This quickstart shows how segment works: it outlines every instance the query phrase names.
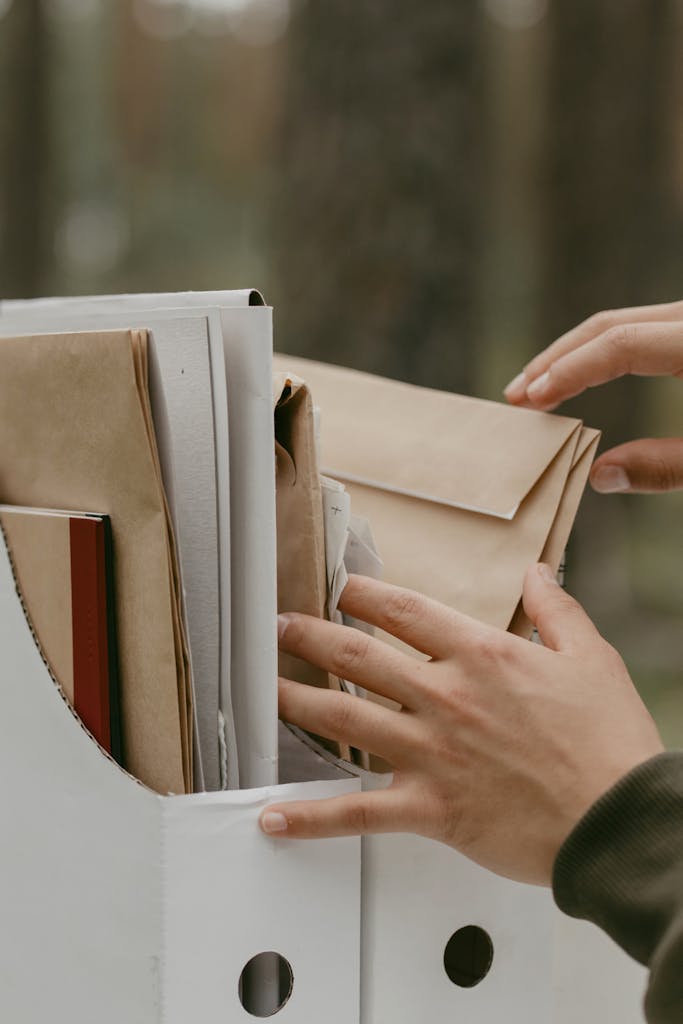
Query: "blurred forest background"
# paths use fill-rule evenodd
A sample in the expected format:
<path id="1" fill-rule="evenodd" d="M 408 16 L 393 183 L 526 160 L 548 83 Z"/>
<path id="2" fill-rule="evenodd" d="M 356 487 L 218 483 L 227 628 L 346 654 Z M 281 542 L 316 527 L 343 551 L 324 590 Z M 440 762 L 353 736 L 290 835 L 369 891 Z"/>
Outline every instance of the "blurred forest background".
<path id="1" fill-rule="evenodd" d="M 244 0 L 0 0 L 0 293 L 2 297 L 257 286 L 275 307 L 277 347 L 421 383 L 495 398 L 533 352 L 597 309 L 683 298 L 683 2 L 676 0 Z M 569 584 L 605 634 L 621 651 L 670 744 L 683 745 L 683 496 L 603 497 L 586 494 L 570 551 Z M 570 402 L 565 410 L 604 430 L 604 445 L 645 435 L 683 435 L 682 383 L 624 380 Z"/>

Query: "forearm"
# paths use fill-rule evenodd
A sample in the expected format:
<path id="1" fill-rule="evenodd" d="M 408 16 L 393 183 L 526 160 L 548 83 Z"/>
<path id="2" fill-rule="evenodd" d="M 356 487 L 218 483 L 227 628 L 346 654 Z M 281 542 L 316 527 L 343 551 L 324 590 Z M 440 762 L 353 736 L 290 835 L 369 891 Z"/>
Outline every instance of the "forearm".
<path id="1" fill-rule="evenodd" d="M 652 758 L 629 773 L 593 805 L 564 843 L 555 862 L 553 888 L 558 907 L 571 916 L 588 919 L 606 931 L 628 953 L 651 969 L 646 1004 L 647 1020 L 653 1024 L 677 1024 L 683 1017 L 683 753 L 665 753 Z"/>

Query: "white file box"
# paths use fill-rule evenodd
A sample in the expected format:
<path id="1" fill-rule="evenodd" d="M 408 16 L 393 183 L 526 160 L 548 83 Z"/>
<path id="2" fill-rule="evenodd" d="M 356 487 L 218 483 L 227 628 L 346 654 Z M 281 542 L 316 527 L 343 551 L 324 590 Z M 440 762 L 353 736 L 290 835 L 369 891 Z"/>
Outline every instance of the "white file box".
<path id="1" fill-rule="evenodd" d="M 471 1024 L 546 1024 L 551 1020 L 552 984 L 552 909 L 545 891 L 505 880 L 483 870 L 444 845 L 416 836 L 371 836 L 363 840 L 363 960 L 362 1019 L 365 1024 L 402 1024 L 417 1020 L 462 1021 Z M 448 941 L 458 930 L 474 926 L 483 930 L 491 941 L 491 963 L 480 983 L 464 987 L 451 980 L 445 971 L 444 956 Z M 477 975 L 477 963 L 471 965 L 474 979 Z M 486 970 L 486 963 L 480 964 L 479 972 Z"/>
<path id="2" fill-rule="evenodd" d="M 472 1024 L 643 1024 L 644 971 L 593 925 L 564 917 L 556 908 L 548 889 L 513 883 L 485 871 L 442 844 L 411 835 L 385 835 L 364 837 L 362 858 L 363 892 L 362 915 L 361 1022 L 367 1024 L 461 1021 Z M 481 927 L 491 939 L 492 957 L 489 970 L 478 984 L 464 988 L 450 980 L 443 965 L 446 946 L 453 933 L 469 926 Z"/>
<path id="3" fill-rule="evenodd" d="M 362 838 L 361 1024 L 414 1024 L 417 1019 L 429 1024 L 451 1021 L 479 1024 L 644 1024 L 642 1003 L 647 973 L 592 924 L 567 917 L 558 911 L 548 888 L 519 884 L 492 874 L 443 844 L 414 835 L 388 834 Z M 481 929 L 490 939 L 490 964 L 467 960 L 467 946 L 461 959 L 462 973 L 482 974 L 480 982 L 466 986 L 453 982 L 446 971 L 445 954 L 450 938 L 461 929 Z M 365 790 L 385 787 L 391 777 L 362 771 L 332 755 L 300 730 L 289 726 L 290 739 L 281 740 L 281 751 L 289 748 L 293 736 L 311 752 L 311 769 L 326 777 L 358 775 Z"/>
<path id="4" fill-rule="evenodd" d="M 256 1020 L 240 1003 L 237 986 L 243 968 L 258 952 L 275 951 L 288 960 L 293 973 L 292 996 L 273 1018 L 286 1024 L 441 1024 L 445 1021 L 480 1024 L 643 1024 L 640 1002 L 645 973 L 593 927 L 560 916 L 548 891 L 499 879 L 443 845 L 409 835 L 371 836 L 361 841 L 354 839 L 295 842 L 262 836 L 256 821 L 263 806 L 274 801 L 330 796 L 360 788 L 353 769 L 316 748 L 312 777 L 340 779 L 181 797 L 159 797 L 135 782 L 104 756 L 68 709 L 39 654 L 14 587 L 4 542 L 0 537 L 0 811 L 3 823 L 0 851 L 0 1021 L 21 1024 L 68 1020 L 70 1024 L 225 1024 Z M 245 639 L 243 658 L 232 663 L 237 682 L 273 676 L 272 693 L 258 694 L 244 686 L 239 718 L 249 731 L 247 777 L 269 778 L 275 769 L 273 598 L 274 524 L 269 513 L 256 516 L 233 506 L 233 542 L 244 558 L 233 566 L 235 633 Z M 271 409 L 265 343 L 270 344 L 270 310 L 249 307 L 250 292 L 211 296 L 185 295 L 164 317 L 188 317 L 188 306 L 226 305 L 218 311 L 235 374 L 227 378 L 231 415 L 231 472 L 240 486 L 248 482 L 249 459 L 260 451 L 259 466 L 265 469 Z M 492 957 L 482 981 L 468 987 L 451 981 L 443 957 L 450 937 L 467 927 L 479 928 L 490 938 Z M 3 328 L 14 330 L 30 312 L 32 326 L 66 315 L 62 303 L 10 304 Z M 119 299 L 86 301 L 87 325 L 119 316 Z M 259 573 L 255 599 L 247 604 L 249 566 L 258 555 Z M 162 297 L 129 298 L 141 318 Z M 384 785 L 382 780 L 361 772 L 363 786 Z M 236 429 L 255 395 L 251 421 Z M 75 302 L 75 322 L 85 315 Z"/>
<path id="5" fill-rule="evenodd" d="M 17 594 L 4 538 L 0 544 L 0 810 L 3 826 L 0 853 L 0 1020 L 20 1024 L 42 1024 L 49 1020 L 85 1024 L 232 1024 L 256 1019 L 241 1006 L 238 991 L 242 970 L 255 954 L 273 951 L 288 960 L 293 976 L 292 994 L 277 1016 L 285 1024 L 308 1024 L 323 1017 L 330 1024 L 355 1024 L 359 1018 L 360 842 L 353 838 L 304 844 L 272 840 L 261 833 L 256 822 L 262 806 L 271 801 L 336 795 L 358 788 L 358 781 L 311 783 L 181 797 L 159 797 L 133 780 L 103 754 L 69 709 L 43 661 Z"/>

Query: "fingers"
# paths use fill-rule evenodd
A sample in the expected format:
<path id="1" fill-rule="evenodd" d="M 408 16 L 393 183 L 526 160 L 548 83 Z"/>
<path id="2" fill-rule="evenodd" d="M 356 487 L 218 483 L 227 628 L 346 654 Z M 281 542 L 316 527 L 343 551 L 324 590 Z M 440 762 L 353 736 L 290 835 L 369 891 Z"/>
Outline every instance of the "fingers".
<path id="1" fill-rule="evenodd" d="M 324 669 L 338 677 L 360 685 L 377 693 L 410 707 L 414 707 L 420 672 L 420 662 L 394 649 L 387 644 L 356 629 L 339 625 L 301 614 L 288 613 L 278 616 L 280 649 Z"/>
<path id="2" fill-rule="evenodd" d="M 529 567 L 525 577 L 523 593 L 523 603 L 526 614 L 536 627 L 545 646 L 558 652 L 571 653 L 583 650 L 590 644 L 601 639 L 594 625 L 579 604 L 559 586 L 551 568 L 543 563 Z"/>
<path id="3" fill-rule="evenodd" d="M 387 789 L 354 794 L 314 801 L 293 801 L 269 806 L 262 813 L 259 822 L 263 831 L 274 836 L 297 839 L 358 835 L 381 832 L 415 831 L 417 822 L 413 803 L 408 792 L 398 788 Z"/>
<path id="4" fill-rule="evenodd" d="M 643 439 L 618 446 L 603 454 L 594 464 L 590 478 L 593 488 L 600 493 L 628 492 L 655 493 L 683 488 L 683 439 Z"/>
<path id="5" fill-rule="evenodd" d="M 513 404 L 526 404 L 528 385 L 544 374 L 557 359 L 573 351 L 613 329 L 625 325 L 641 323 L 661 323 L 683 321 L 683 301 L 663 304 L 627 308 L 619 310 L 599 312 L 564 334 L 531 360 L 524 369 L 505 389 L 504 393 L 507 400 Z"/>
<path id="6" fill-rule="evenodd" d="M 343 612 L 386 631 L 416 649 L 434 658 L 440 659 L 449 656 L 452 652 L 460 617 L 446 606 L 419 593 L 365 577 L 351 575 L 340 600 L 340 607 Z"/>
<path id="7" fill-rule="evenodd" d="M 599 313 L 583 322 L 561 336 L 530 361 L 521 373 L 512 380 L 504 390 L 505 397 L 513 404 L 526 403 L 526 392 L 530 383 L 546 372 L 554 361 L 588 342 L 613 325 L 609 318 L 616 314 L 606 313 Z"/>
<path id="8" fill-rule="evenodd" d="M 414 723 L 408 715 L 362 698 L 343 692 L 314 687 L 284 679 L 279 679 L 279 712 L 282 719 L 312 733 L 379 755 L 392 764 L 405 759 L 415 746 L 416 740 Z"/>
<path id="9" fill-rule="evenodd" d="M 646 375 L 680 375 L 683 371 L 683 324 L 677 322 L 672 324 L 630 324 L 612 328 L 593 340 L 554 361 L 547 371 L 528 385 L 526 393 L 527 404 L 535 408 L 547 410 L 555 407 L 561 402 L 582 392 L 585 388 L 598 385 L 627 374 Z"/>

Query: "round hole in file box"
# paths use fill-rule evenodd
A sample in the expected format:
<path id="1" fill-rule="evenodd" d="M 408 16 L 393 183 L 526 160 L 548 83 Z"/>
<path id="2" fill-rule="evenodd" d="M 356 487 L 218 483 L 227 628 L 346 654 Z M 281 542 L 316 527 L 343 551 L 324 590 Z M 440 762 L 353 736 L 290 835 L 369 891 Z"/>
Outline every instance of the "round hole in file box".
<path id="1" fill-rule="evenodd" d="M 444 967 L 447 975 L 452 982 L 461 987 L 472 987 L 480 983 L 487 975 L 492 964 L 494 951 L 492 941 L 488 933 L 477 925 L 467 925 L 457 930 L 451 937 L 446 945 L 444 953 Z"/>
<path id="2" fill-rule="evenodd" d="M 288 1001 L 292 993 L 294 980 L 292 967 L 286 958 L 274 951 L 266 951 L 253 956 L 244 967 L 240 976 L 238 989 L 240 1001 L 246 1011 L 256 1017 L 263 1018 L 272 1016 L 281 1010 Z"/>

